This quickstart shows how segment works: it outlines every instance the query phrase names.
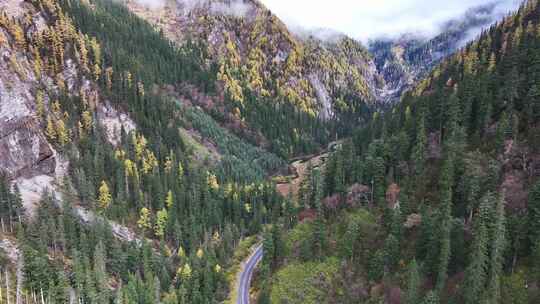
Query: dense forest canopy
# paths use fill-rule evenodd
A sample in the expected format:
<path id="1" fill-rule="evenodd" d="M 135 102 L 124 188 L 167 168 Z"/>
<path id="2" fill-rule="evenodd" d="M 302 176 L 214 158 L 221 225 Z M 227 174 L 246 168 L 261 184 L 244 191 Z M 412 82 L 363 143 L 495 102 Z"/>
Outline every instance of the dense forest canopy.
<path id="1" fill-rule="evenodd" d="M 343 303 L 431 303 L 536 303 L 540 297 L 538 289 L 540 240 L 536 231 L 539 223 L 538 208 L 540 133 L 540 7 L 537 1 L 526 1 L 518 11 L 483 32 L 478 39 L 444 61 L 423 81 L 402 97 L 402 102 L 384 113 L 375 113 L 370 124 L 356 129 L 352 138 L 328 159 L 324 168 L 312 168 L 299 193 L 299 201 L 308 219 L 289 232 L 277 231 L 266 236 L 265 249 L 273 254 L 265 257 L 266 272 L 274 274 L 265 282 L 261 302 L 314 303 L 318 302 Z M 318 282 L 316 272 L 302 271 L 302 267 L 322 267 L 327 274 L 327 280 Z M 281 283 L 294 277 L 299 282 L 291 289 Z M 321 285 L 311 288 L 301 284 L 314 284 L 315 280 Z M 306 293 L 300 297 L 295 296 L 300 289 Z M 333 264 L 336 258 L 342 261 L 341 265 Z"/>
<path id="2" fill-rule="evenodd" d="M 322 49 L 314 39 L 290 53 L 286 71 L 274 71 L 277 76 L 297 75 L 302 63 L 317 66 L 321 55 L 332 81 L 350 77 L 351 85 L 332 92 L 334 116 L 330 119 L 317 116 L 311 100 L 302 100 L 307 81 L 298 81 L 298 90 L 277 81 L 260 84 L 259 72 L 243 69 L 229 57 L 211 61 L 212 51 L 200 40 L 188 39 L 181 44 L 170 42 L 163 32 L 131 12 L 123 3 L 109 0 L 29 0 L 22 3 L 23 13 L 16 17 L 0 12 L 0 69 L 11 77 L 9 83 L 2 74 L 0 85 L 10 91 L 30 87 L 23 102 L 31 105 L 21 125 L 35 135 L 39 160 L 54 159 L 46 173 L 57 175 L 33 205 L 23 201 L 28 189 L 18 187 L 32 168 L 31 164 L 18 175 L 0 167 L 0 247 L 8 253 L 1 255 L 0 302 L 33 303 L 222 303 L 234 300 L 236 271 L 252 245 L 262 242 L 265 253 L 253 283 L 259 303 L 538 303 L 540 293 L 540 3 L 530 0 L 437 66 L 395 105 L 378 108 L 367 102 L 365 76 L 346 69 L 347 61 L 369 58 L 366 50 L 350 38 Z M 261 28 L 267 18 L 273 39 L 283 38 L 283 25 L 270 14 L 254 23 Z M 277 191 L 274 180 L 291 186 L 286 195 Z M 263 94 L 262 88 L 274 88 L 277 94 Z M 227 52 L 239 52 L 229 40 Z M 297 162 L 288 167 L 287 160 L 295 157 Z M 230 23 L 242 24 L 241 18 Z"/>
<path id="3" fill-rule="evenodd" d="M 215 91 L 215 81 L 200 59 L 202 50 L 192 43 L 178 49 L 145 22 L 134 16 L 119 4 L 108 1 L 87 2 L 38 0 L 29 3 L 51 25 L 43 35 L 13 36 L 20 52 L 30 49 L 36 72 L 48 76 L 65 70 L 64 61 L 78 63 L 82 76 L 75 80 L 70 92 L 61 75 L 54 79 L 58 89 L 41 86 L 37 93 L 39 121 L 48 139 L 67 159 L 70 167 L 58 185 L 61 196 L 44 193 L 33 218 L 25 216 L 18 191 L 10 189 L 7 177 L 1 182 L 2 222 L 9 223 L 11 235 L 17 239 L 24 262 L 22 287 L 16 294 L 26 294 L 30 302 L 67 303 L 69 299 L 86 303 L 217 303 L 227 298 L 229 279 L 225 273 L 241 237 L 259 233 L 263 225 L 279 218 L 287 205 L 264 177 L 284 165 L 282 159 L 239 138 L 199 109 L 182 105 L 187 102 L 158 89 L 165 84 L 189 83 L 212 95 Z M 133 130 L 123 129 L 116 145 L 110 142 L 109 135 L 99 121 L 99 108 L 110 105 L 128 112 L 135 125 Z M 182 135 L 192 128 L 203 137 L 215 143 L 220 157 L 217 162 L 197 158 L 193 148 Z M 26 32 L 31 30 L 33 22 L 22 23 L 2 15 L 0 25 Z M 88 80 L 93 80 L 96 86 L 88 88 Z"/>

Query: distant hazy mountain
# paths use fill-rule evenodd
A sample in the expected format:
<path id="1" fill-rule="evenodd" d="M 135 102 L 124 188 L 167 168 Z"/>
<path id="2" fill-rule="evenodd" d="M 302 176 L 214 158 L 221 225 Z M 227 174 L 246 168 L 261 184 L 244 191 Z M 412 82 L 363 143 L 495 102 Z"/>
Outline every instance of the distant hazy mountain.
<path id="1" fill-rule="evenodd" d="M 407 34 L 395 39 L 381 39 L 370 42 L 369 49 L 373 55 L 377 69 L 384 80 L 385 86 L 376 94 L 383 103 L 394 102 L 400 97 L 402 92 L 410 87 L 418 80 L 422 78 L 437 64 L 442 60 L 476 37 L 482 30 L 502 17 L 502 13 L 498 10 L 497 3 L 475 7 L 466 12 L 461 18 L 449 21 L 443 24 L 441 33 L 433 38 L 427 39 L 414 34 Z"/>

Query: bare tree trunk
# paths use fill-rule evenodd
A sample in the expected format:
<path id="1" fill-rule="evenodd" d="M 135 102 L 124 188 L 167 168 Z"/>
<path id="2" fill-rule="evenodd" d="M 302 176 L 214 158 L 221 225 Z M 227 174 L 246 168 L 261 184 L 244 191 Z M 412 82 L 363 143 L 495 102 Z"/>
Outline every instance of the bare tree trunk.
<path id="1" fill-rule="evenodd" d="M 17 280 L 16 285 L 16 304 L 22 304 L 22 296 L 24 277 L 23 271 L 24 263 L 22 253 L 17 260 L 17 264 L 16 277 Z"/>
<path id="2" fill-rule="evenodd" d="M 512 262 L 511 272 L 513 275 L 515 267 L 517 263 L 518 250 L 518 246 L 516 246 L 514 250 L 514 252 Z"/>
<path id="3" fill-rule="evenodd" d="M 2 297 L 3 298 L 1 283 L 2 276 L 0 275 L 0 303 L 3 303 Z M 0 274 L 1 274 L 1 268 L 0 270 Z"/>
<path id="4" fill-rule="evenodd" d="M 6 294 L 7 304 L 10 304 L 10 296 L 9 279 L 9 274 L 7 269 L 6 267 L 5 272 Z"/>

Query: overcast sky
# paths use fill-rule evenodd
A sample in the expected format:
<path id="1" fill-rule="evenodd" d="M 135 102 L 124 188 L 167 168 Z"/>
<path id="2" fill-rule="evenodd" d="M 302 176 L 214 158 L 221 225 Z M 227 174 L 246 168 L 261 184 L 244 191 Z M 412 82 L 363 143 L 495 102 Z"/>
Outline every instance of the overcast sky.
<path id="1" fill-rule="evenodd" d="M 469 9 L 475 6 L 497 2 L 496 12 L 501 14 L 519 7 L 520 0 L 373 0 L 259 0 L 291 27 L 307 29 L 327 28 L 341 32 L 365 42 L 369 39 L 384 36 L 394 37 L 400 34 L 412 32 L 432 36 L 438 33 L 441 23 L 463 15 Z"/>

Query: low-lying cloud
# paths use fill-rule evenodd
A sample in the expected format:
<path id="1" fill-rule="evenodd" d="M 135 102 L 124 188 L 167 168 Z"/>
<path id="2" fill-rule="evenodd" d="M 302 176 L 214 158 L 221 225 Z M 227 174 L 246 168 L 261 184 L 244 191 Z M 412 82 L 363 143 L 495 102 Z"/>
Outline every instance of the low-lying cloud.
<path id="1" fill-rule="evenodd" d="M 242 1 L 233 1 L 229 3 L 221 2 L 215 2 L 211 3 L 211 13 L 218 15 L 228 15 L 238 17 L 244 17 L 248 13 L 251 8 L 251 6 L 247 4 Z"/>
<path id="2" fill-rule="evenodd" d="M 162 8 L 165 4 L 165 0 L 136 0 L 136 2 L 149 8 L 153 9 Z"/>
<path id="3" fill-rule="evenodd" d="M 184 9 L 184 12 L 188 12 L 193 10 L 197 8 L 204 8 L 209 10 L 212 14 L 219 15 L 226 15 L 238 17 L 242 17 L 246 15 L 252 7 L 247 3 L 242 0 L 225 0 L 221 1 L 201 0 L 176 0 L 177 4 Z M 139 3 L 143 5 L 152 9 L 155 9 L 164 7 L 168 0 L 135 0 Z"/>
<path id="4" fill-rule="evenodd" d="M 492 4 L 496 7 L 490 13 L 498 18 L 519 6 L 522 0 L 451 0 L 447 1 L 427 0 L 340 0 L 324 1 L 302 0 L 260 0 L 273 12 L 287 23 L 290 28 L 295 29 L 302 28 L 308 30 L 325 28 L 344 33 L 352 37 L 366 42 L 371 39 L 382 37 L 398 37 L 408 33 L 415 33 L 427 37 L 432 37 L 440 33 L 446 22 L 463 16 L 468 10 L 474 7 Z"/>

